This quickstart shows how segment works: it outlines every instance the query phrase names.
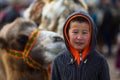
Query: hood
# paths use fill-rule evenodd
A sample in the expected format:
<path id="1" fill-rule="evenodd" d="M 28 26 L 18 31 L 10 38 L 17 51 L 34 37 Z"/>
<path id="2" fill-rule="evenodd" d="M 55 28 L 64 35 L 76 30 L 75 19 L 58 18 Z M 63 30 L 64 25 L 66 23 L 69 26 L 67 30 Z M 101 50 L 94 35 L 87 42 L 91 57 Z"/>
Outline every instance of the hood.
<path id="1" fill-rule="evenodd" d="M 93 50 L 95 49 L 96 41 L 97 28 L 96 27 L 91 16 L 86 12 L 82 11 L 77 11 L 79 12 L 75 12 L 68 16 L 64 25 L 63 30 L 63 35 L 67 49 L 68 49 L 74 58 L 75 62 L 76 60 L 79 65 L 80 63 L 80 55 L 78 51 L 72 47 L 68 38 L 68 33 L 67 35 L 68 29 L 68 27 L 71 20 L 76 17 L 82 17 L 88 20 L 90 27 L 90 31 L 91 37 L 89 41 L 89 43 L 84 49 L 82 53 L 82 60 L 84 60 L 89 53 Z"/>

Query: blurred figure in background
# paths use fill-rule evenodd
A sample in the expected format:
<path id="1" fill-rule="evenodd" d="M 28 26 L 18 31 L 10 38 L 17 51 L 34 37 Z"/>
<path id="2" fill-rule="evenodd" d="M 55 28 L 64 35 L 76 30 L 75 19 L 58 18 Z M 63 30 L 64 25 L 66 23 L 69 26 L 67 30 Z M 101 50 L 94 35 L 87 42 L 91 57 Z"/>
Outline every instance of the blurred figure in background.
<path id="1" fill-rule="evenodd" d="M 0 12 L 0 28 L 1 30 L 2 26 L 8 23 L 11 23 L 12 22 L 17 18 L 22 16 L 22 9 L 26 7 L 27 7 L 28 3 L 28 0 L 9 0 L 8 2 L 8 6 Z"/>
<path id="2" fill-rule="evenodd" d="M 113 24 L 116 29 L 116 36 L 120 31 L 120 0 L 115 0 L 114 5 L 114 10 L 113 8 L 114 14 L 113 12 L 114 20 Z"/>
<path id="3" fill-rule="evenodd" d="M 118 47 L 116 58 L 115 63 L 115 67 L 117 72 L 115 73 L 117 73 L 117 77 L 119 77 L 120 79 L 120 32 L 117 37 L 117 41 Z"/>
<path id="4" fill-rule="evenodd" d="M 1 17 L 0 21 L 1 27 L 2 29 L 2 26 L 13 21 L 18 17 L 20 17 L 20 14 L 18 9 L 17 8 L 17 4 L 20 4 L 15 2 L 17 1 L 13 0 L 12 0 L 8 3 L 8 7 L 1 11 L 0 15 Z"/>
<path id="5" fill-rule="evenodd" d="M 112 56 L 112 45 L 115 38 L 115 29 L 113 25 L 113 18 L 114 20 L 113 15 L 112 8 L 113 8 L 111 0 L 101 0 L 99 6 L 98 5 L 99 10 L 101 10 L 103 14 L 103 17 L 101 25 L 99 27 L 98 34 L 99 36 L 97 37 L 100 37 L 103 39 L 103 48 L 107 50 L 106 54 L 107 52 L 107 56 Z M 100 41 L 102 41 L 101 38 Z M 104 36 L 102 37 L 100 36 Z"/>
<path id="6" fill-rule="evenodd" d="M 115 17 L 114 22 L 114 27 L 117 27 L 116 34 L 117 34 L 116 38 L 117 36 L 117 44 L 118 48 L 116 56 L 116 58 L 115 62 L 116 60 L 115 65 L 117 73 L 117 75 L 120 79 L 120 0 L 115 0 L 114 7 L 114 19 Z"/>
<path id="7" fill-rule="evenodd" d="M 98 25 L 98 14 L 97 10 L 98 10 L 97 6 L 99 2 L 99 0 L 85 0 L 87 4 L 88 8 L 88 11 L 91 16 L 93 19 L 96 25 L 97 23 Z"/>

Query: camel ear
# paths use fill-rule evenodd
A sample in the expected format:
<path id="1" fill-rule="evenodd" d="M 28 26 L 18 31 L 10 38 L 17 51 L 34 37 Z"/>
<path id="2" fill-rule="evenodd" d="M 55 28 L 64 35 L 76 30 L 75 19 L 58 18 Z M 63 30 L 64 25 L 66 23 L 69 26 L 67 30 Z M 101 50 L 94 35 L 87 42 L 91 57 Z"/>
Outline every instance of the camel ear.
<path id="1" fill-rule="evenodd" d="M 7 49 L 8 45 L 7 47 L 7 43 L 5 39 L 0 37 L 0 48 L 3 49 Z"/>

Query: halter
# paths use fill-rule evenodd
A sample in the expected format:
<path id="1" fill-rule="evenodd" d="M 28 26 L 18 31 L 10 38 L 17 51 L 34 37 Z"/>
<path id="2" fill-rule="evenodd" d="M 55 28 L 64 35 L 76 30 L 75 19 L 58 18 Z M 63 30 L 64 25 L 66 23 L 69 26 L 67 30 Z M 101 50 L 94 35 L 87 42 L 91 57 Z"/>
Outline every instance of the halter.
<path id="1" fill-rule="evenodd" d="M 9 49 L 7 49 L 7 52 L 12 56 L 16 58 L 22 59 L 31 67 L 36 69 L 41 70 L 45 73 L 47 77 L 44 78 L 44 80 L 49 80 L 49 74 L 47 70 L 42 68 L 42 65 L 34 60 L 29 56 L 31 50 L 33 46 L 36 41 L 37 38 L 40 33 L 40 30 L 36 30 L 32 32 L 26 44 L 23 52 L 15 50 Z"/>

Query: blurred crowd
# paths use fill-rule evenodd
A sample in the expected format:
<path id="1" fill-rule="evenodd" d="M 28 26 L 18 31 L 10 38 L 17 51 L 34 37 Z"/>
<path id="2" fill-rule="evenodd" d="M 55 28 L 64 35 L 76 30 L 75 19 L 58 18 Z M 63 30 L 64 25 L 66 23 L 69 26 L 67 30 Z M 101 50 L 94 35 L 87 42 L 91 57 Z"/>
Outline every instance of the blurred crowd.
<path id="1" fill-rule="evenodd" d="M 117 72 L 117 76 L 120 78 L 120 0 L 86 0 L 86 2 L 88 6 L 88 10 L 90 14 L 93 18 L 95 23 L 98 28 L 97 41 L 97 46 L 98 50 L 104 54 L 106 55 L 104 56 L 111 57 L 115 56 L 115 62 L 114 64 Z"/>
<path id="2" fill-rule="evenodd" d="M 3 26 L 4 25 L 7 23 L 9 23 L 13 21 L 18 17 L 21 17 L 23 13 L 23 11 L 34 1 L 32 0 L 0 0 L 0 30 Z"/>
<path id="3" fill-rule="evenodd" d="M 98 47 L 97 45 L 98 51 L 99 49 L 102 53 L 106 53 L 107 56 L 113 56 L 115 54 L 114 51 L 114 45 L 118 46 L 116 47 L 116 53 L 117 57 L 116 58 L 116 68 L 118 68 L 119 70 L 120 72 L 120 4 L 120 0 L 85 0 L 85 1 L 88 6 L 88 10 L 89 14 L 93 17 L 95 23 L 98 28 L 97 41 L 97 43 Z M 18 17 L 22 16 L 23 12 L 34 0 L 0 0 L 0 28 L 1 28 L 7 23 L 9 23 L 13 21 Z M 120 73 L 119 71 L 119 75 Z"/>
<path id="4" fill-rule="evenodd" d="M 120 0 L 96 0 L 90 1 L 90 2 L 86 0 L 89 8 L 88 7 L 90 15 L 92 16 L 98 28 L 98 35 L 97 37 L 98 41 L 98 45 L 99 45 L 98 49 L 102 50 L 103 46 L 105 47 L 103 48 L 108 47 L 105 49 L 109 50 L 107 52 L 108 54 L 106 55 L 111 56 L 113 54 L 112 51 L 112 46 L 117 43 L 117 37 L 119 36 L 117 36 L 120 30 L 119 31 L 120 25 Z"/>

